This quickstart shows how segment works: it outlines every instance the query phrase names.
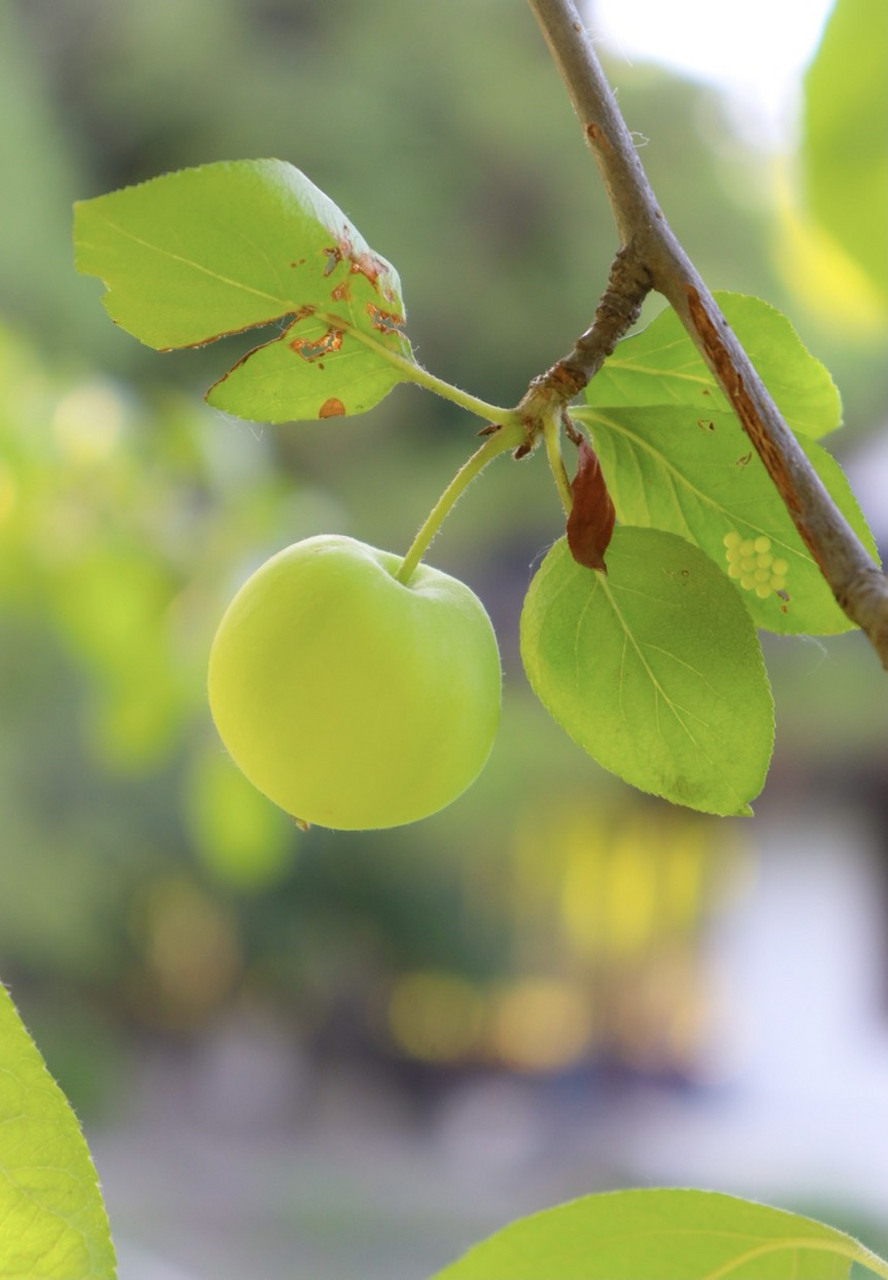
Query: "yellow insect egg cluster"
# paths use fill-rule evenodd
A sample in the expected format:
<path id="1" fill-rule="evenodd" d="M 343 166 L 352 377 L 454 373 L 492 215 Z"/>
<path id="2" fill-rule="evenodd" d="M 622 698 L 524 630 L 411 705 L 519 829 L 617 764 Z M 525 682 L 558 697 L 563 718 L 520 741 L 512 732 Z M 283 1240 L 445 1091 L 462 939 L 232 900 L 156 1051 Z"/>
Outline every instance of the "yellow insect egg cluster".
<path id="1" fill-rule="evenodd" d="M 761 535 L 754 538 L 743 538 L 739 532 L 731 531 L 724 536 L 725 554 L 728 566 L 727 570 L 729 577 L 737 580 L 743 589 L 754 591 L 759 598 L 764 599 L 771 594 L 785 591 L 789 566 L 787 560 L 773 556 L 771 540 L 767 536 Z"/>

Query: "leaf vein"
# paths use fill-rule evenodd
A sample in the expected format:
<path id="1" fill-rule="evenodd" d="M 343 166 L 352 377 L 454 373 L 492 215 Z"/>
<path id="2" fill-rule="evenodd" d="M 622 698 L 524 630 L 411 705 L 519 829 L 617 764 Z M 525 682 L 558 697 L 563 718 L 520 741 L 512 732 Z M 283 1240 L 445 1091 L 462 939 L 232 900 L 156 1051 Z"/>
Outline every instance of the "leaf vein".
<path id="1" fill-rule="evenodd" d="M 258 297 L 265 298 L 276 304 L 284 307 L 285 312 L 298 309 L 298 303 L 285 297 L 279 297 L 227 276 L 198 262 L 192 258 L 176 253 L 170 249 L 144 239 L 105 218 L 106 225 L 112 230 L 137 244 L 163 257 L 168 258 L 218 281 Z"/>

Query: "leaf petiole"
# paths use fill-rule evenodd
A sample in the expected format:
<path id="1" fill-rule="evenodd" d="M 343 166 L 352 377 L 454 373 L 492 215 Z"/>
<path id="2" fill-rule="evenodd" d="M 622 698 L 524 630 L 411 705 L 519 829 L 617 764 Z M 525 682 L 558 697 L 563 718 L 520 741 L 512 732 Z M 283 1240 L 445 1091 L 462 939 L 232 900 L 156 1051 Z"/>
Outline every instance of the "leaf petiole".
<path id="1" fill-rule="evenodd" d="M 507 427 L 514 419 L 514 411 L 490 404 L 460 389 L 430 373 L 418 365 L 411 365 L 410 380 L 478 416 L 501 427 Z"/>
<path id="2" fill-rule="evenodd" d="M 546 416 L 543 422 L 543 430 L 547 459 L 566 517 L 570 514 L 572 506 L 572 497 L 570 484 L 563 461 L 561 446 L 561 422 L 560 411 Z"/>
<path id="3" fill-rule="evenodd" d="M 513 421 L 514 411 L 488 403 L 456 387 L 426 370 L 413 360 L 387 347 L 356 327 L 348 326 L 350 334 L 386 359 L 401 375 L 404 381 L 412 382 L 444 398 L 489 422 L 505 427 Z"/>

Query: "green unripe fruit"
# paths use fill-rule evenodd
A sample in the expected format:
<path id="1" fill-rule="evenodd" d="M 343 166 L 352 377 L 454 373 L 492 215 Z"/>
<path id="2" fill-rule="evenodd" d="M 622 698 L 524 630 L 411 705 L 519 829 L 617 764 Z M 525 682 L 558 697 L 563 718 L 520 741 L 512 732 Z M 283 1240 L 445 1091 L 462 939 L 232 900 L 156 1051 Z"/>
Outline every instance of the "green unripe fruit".
<path id="1" fill-rule="evenodd" d="M 210 706 L 219 734 L 237 765 L 259 790 L 301 821 L 341 829 L 382 828 L 408 823 L 432 814 L 458 797 L 478 775 L 490 752 L 498 723 L 501 692 L 500 662 L 494 631 L 481 603 L 468 586 L 421 563 L 405 586 L 395 577 L 402 559 L 344 536 L 317 536 L 290 546 L 264 563 L 238 592 L 221 621 L 210 654 L 208 684 Z"/>

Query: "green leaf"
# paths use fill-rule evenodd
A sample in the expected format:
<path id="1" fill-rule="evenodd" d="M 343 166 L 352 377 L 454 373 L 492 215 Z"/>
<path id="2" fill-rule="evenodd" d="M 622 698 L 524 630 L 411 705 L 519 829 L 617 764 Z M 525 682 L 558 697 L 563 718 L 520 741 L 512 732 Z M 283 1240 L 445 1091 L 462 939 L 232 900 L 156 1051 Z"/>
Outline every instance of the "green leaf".
<path id="1" fill-rule="evenodd" d="M 750 813 L 748 803 L 762 787 L 773 744 L 773 706 L 761 651 L 750 616 L 726 577 L 703 552 L 677 536 L 653 529 L 618 527 L 606 555 L 607 573 L 594 572 L 575 563 L 563 538 L 552 547 L 530 585 L 521 617 L 521 654 L 530 684 L 551 715 L 599 764 L 640 789 L 689 807 L 719 814 Z"/>
<path id="2" fill-rule="evenodd" d="M 817 53 L 804 81 L 805 99 L 801 160 L 809 204 L 815 215 L 854 260 L 862 266 L 882 293 L 883 300 L 888 300 L 888 78 L 888 29 L 884 0 L 837 0 Z"/>
<path id="3" fill-rule="evenodd" d="M 161 350 L 204 344 L 231 333 L 274 322 L 287 326 L 277 339 L 245 357 L 209 393 L 210 404 L 239 416 L 275 421 L 354 414 L 373 407 L 396 383 L 409 377 L 413 364 L 410 346 L 402 331 L 405 310 L 395 268 L 373 252 L 338 207 L 295 167 L 276 159 L 219 163 L 176 172 L 75 205 L 75 259 L 78 270 L 101 277 L 108 289 L 103 301 L 113 320 L 147 344 Z"/>
<path id="4" fill-rule="evenodd" d="M 332 417 L 362 412 L 379 402 L 404 377 L 398 368 L 361 343 L 357 335 L 334 329 L 332 333 L 325 317 L 313 316 L 294 324 L 282 337 L 252 351 L 209 389 L 206 398 L 209 404 L 239 417 L 276 422 Z M 327 350 L 332 342 L 342 342 L 338 349 Z"/>
<path id="5" fill-rule="evenodd" d="M 114 1253 L 96 1174 L 77 1121 L 20 1020 L 7 992 L 0 986 L 0 1222 L 0 1275 L 9 1280 L 112 1280 L 116 1273 Z"/>
<path id="6" fill-rule="evenodd" d="M 703 416 L 732 408 L 675 313 L 668 307 L 640 332 L 621 341 L 585 390 L 587 404 L 598 406 L 687 405 Z M 795 432 L 816 438 L 836 428 L 842 419 L 839 392 L 825 366 L 807 351 L 789 321 L 781 313 L 759 298 L 719 291 L 716 300 L 789 425 Z"/>
<path id="7" fill-rule="evenodd" d="M 519 1220 L 474 1247 L 462 1258 L 436 1274 L 433 1280 L 656 1280 L 810 1280 L 846 1280 L 855 1261 L 882 1277 L 888 1276 L 888 1265 L 847 1234 L 805 1217 L 722 1194 L 691 1190 L 646 1189 L 591 1195 Z"/>
<path id="8" fill-rule="evenodd" d="M 689 408 L 652 406 L 647 408 L 579 410 L 574 415 L 589 428 L 620 521 L 665 529 L 697 543 L 734 581 L 758 626 L 783 634 L 838 634 L 854 626 L 836 603 L 828 586 L 792 522 L 778 492 L 734 415 L 728 412 L 699 413 Z M 877 548 L 844 475 L 835 460 L 816 443 L 800 439 L 800 445 L 844 516 L 877 560 Z"/>

